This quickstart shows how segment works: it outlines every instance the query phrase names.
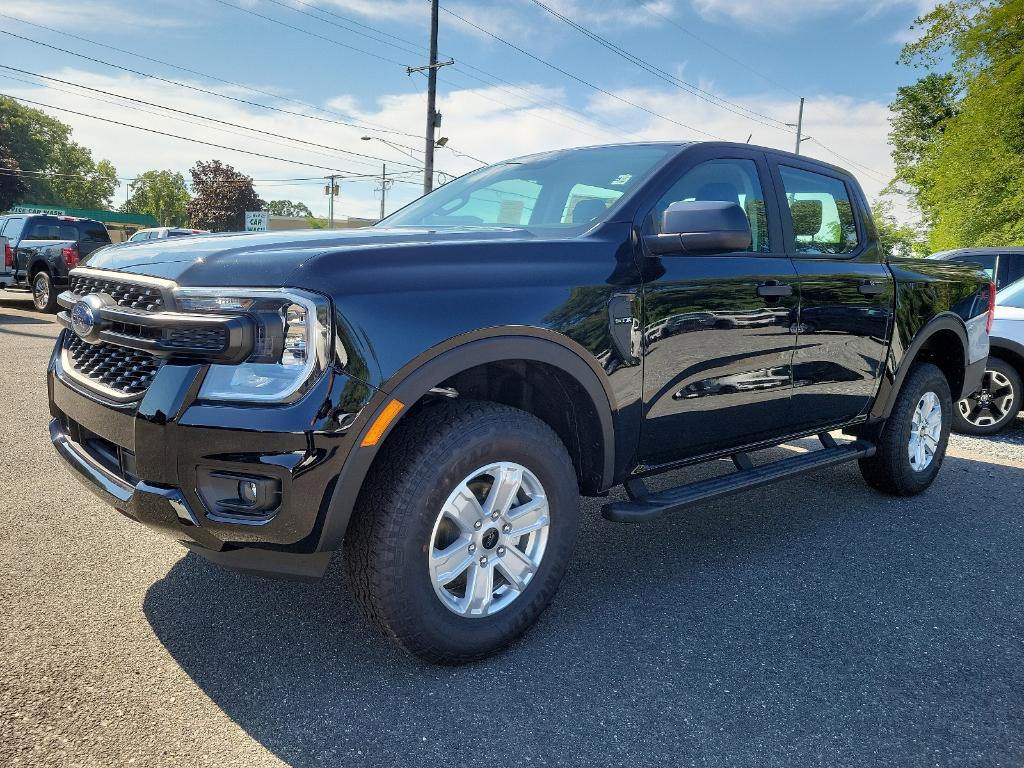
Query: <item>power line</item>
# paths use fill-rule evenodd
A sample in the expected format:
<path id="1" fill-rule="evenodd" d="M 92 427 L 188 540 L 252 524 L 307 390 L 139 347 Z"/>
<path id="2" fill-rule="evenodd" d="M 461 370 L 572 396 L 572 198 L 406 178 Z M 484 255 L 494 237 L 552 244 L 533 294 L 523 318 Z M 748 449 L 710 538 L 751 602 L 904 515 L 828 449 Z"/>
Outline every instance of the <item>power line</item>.
<path id="1" fill-rule="evenodd" d="M 63 30 L 58 29 L 6 14 L 0 13 L 0 18 L 4 18 L 83 42 L 164 66 L 183 72 L 271 98 L 292 103 L 312 109 L 318 112 L 343 118 L 350 119 L 348 115 L 321 107 L 311 103 L 280 94 L 262 90 L 177 64 L 98 41 Z M 411 136 L 415 135 L 371 123 L 360 124 L 351 122 L 335 121 L 339 124 L 359 129 L 397 135 Z"/>
<path id="2" fill-rule="evenodd" d="M 375 128 L 371 126 L 325 118 L 272 106 L 225 94 L 137 70 L 31 38 L 4 30 L 0 30 L 1 34 L 32 43 L 63 53 L 136 75 L 182 88 L 255 107 L 326 123 L 336 124 L 369 132 L 388 133 L 416 138 L 420 137 L 416 134 Z"/>
<path id="3" fill-rule="evenodd" d="M 106 118 L 66 108 L 35 101 L 21 97 L 8 97 L 16 101 L 46 108 L 54 109 L 107 123 L 203 145 L 286 163 L 352 175 L 359 175 L 347 170 L 279 157 L 188 137 Z"/>
<path id="4" fill-rule="evenodd" d="M 333 44 L 377 59 L 404 68 L 406 64 L 379 54 L 344 43 L 292 25 L 238 5 L 229 3 L 225 0 L 212 0 L 231 9 L 243 12 L 281 26 L 305 33 L 322 39 Z"/>
<path id="5" fill-rule="evenodd" d="M 784 122 L 718 96 L 680 78 L 635 55 L 551 7 L 540 0 L 530 0 L 536 5 L 548 13 L 581 33 L 595 42 L 658 78 L 715 106 L 744 118 L 775 129 L 791 132 Z"/>
<path id="6" fill-rule="evenodd" d="M 533 60 L 585 86 L 650 115 L 683 128 L 717 139 L 722 140 L 722 137 L 672 119 L 631 101 L 586 80 L 516 45 L 494 33 L 459 15 L 448 8 L 442 6 L 441 10 L 467 25 L 515 50 Z"/>
<path id="7" fill-rule="evenodd" d="M 771 84 L 799 98 L 799 94 L 791 89 L 766 75 L 757 69 L 708 42 L 667 15 L 662 13 L 648 0 L 633 0 L 641 9 L 659 17 L 708 48 L 733 62 Z"/>
<path id="8" fill-rule="evenodd" d="M 304 11 L 280 0 L 267 0 L 281 7 L 350 32 L 393 47 L 404 52 L 419 56 L 426 50 L 416 43 L 353 20 L 329 10 L 318 8 L 303 0 L 291 0 L 293 2 L 320 13 L 325 14 L 393 39 L 405 46 L 411 46 L 414 50 L 400 46 L 395 43 L 373 37 L 343 24 L 336 23 L 310 12 Z M 494 84 L 463 70 L 471 70 L 504 85 L 509 88 L 497 87 L 517 99 L 522 99 L 533 106 L 552 106 L 582 115 L 588 122 L 574 120 L 577 124 L 591 126 L 592 118 L 566 104 L 549 100 L 545 102 L 537 101 L 526 89 L 518 87 L 494 74 L 460 59 L 454 66 L 465 76 L 491 88 L 496 87 Z M 506 102 L 480 95 L 482 99 L 514 109 L 518 108 Z M 450 148 L 454 154 L 461 155 L 481 163 L 485 161 Z M 508 88 L 520 91 L 525 97 L 516 94 Z M 552 121 L 575 130 L 579 130 L 554 120 Z M 445 79 L 452 80 L 449 75 L 445 74 Z M 632 135 L 638 135 L 630 131 L 624 131 Z M 599 135 L 588 131 L 593 136 Z"/>
<path id="9" fill-rule="evenodd" d="M 120 94 L 25 70 L 0 64 L 0 68 L 67 85 L 89 91 L 179 114 L 248 131 L 255 133 L 282 139 L 356 157 L 382 162 L 384 158 L 366 154 L 337 148 L 302 139 L 263 130 L 167 106 Z M 399 162 L 396 164 L 419 170 L 422 166 L 414 166 L 408 163 Z"/>

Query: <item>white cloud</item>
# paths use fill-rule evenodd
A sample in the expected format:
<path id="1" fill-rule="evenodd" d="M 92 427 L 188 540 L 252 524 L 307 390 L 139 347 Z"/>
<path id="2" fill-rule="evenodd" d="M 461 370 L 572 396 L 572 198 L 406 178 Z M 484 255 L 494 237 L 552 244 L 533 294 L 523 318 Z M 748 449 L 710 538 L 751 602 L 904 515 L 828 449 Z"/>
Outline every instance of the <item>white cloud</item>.
<path id="1" fill-rule="evenodd" d="M 81 28 L 107 28 L 113 18 L 122 28 L 175 28 L 190 27 L 194 23 L 181 14 L 144 12 L 136 13 L 121 4 L 96 0 L 85 2 L 78 0 L 33 0 L 29 2 L 5 4 L 3 11 L 8 15 L 30 22 L 52 26 L 56 20 L 74 19 L 77 26 Z"/>
<path id="2" fill-rule="evenodd" d="M 410 171 L 389 193 L 389 210 L 418 196 L 421 178 L 406 150 L 392 148 L 379 141 L 360 141 L 368 131 L 264 110 L 129 75 L 107 76 L 68 68 L 46 74 L 179 109 L 332 147 L 333 152 L 149 109 L 143 113 L 107 97 L 68 94 L 52 87 L 14 83 L 0 73 L 0 87 L 8 94 L 236 148 L 364 174 L 380 173 L 381 161 L 343 155 L 344 150 L 386 158 L 389 172 Z M 536 105 L 565 99 L 561 90 L 525 83 L 518 85 L 527 94 L 517 99 L 502 88 L 443 90 L 438 101 L 445 120 L 440 134 L 450 137 L 450 148 L 437 150 L 437 168 L 453 175 L 470 170 L 478 164 L 454 153 L 453 149 L 489 161 L 556 148 L 643 139 L 692 139 L 700 136 L 600 93 L 580 107 L 588 119 L 558 106 Z M 73 126 L 75 139 L 92 150 L 94 157 L 112 159 L 122 177 L 156 168 L 186 172 L 196 160 L 218 158 L 259 180 L 323 176 L 328 170 L 274 161 L 143 132 L 53 110 L 45 110 Z M 805 107 L 805 133 L 874 172 L 870 173 L 835 157 L 813 141 L 804 144 L 804 153 L 850 168 L 860 180 L 870 198 L 876 197 L 892 173 L 887 143 L 888 109 L 884 103 L 828 94 L 809 97 Z M 686 93 L 649 88 L 618 91 L 622 98 L 683 123 L 732 141 L 744 142 L 753 131 L 752 143 L 792 150 L 793 134 L 749 122 Z M 396 128 L 414 135 L 375 134 L 388 141 L 408 146 L 420 157 L 424 105 L 421 93 L 386 94 L 370 105 L 363 105 L 343 92 L 330 99 L 361 123 Z M 342 215 L 375 216 L 379 202 L 372 180 L 345 183 L 335 210 Z M 315 180 L 290 186 L 265 184 L 256 186 L 263 199 L 286 198 L 303 202 L 321 216 L 327 212 L 321 181 Z M 778 120 L 793 120 L 793 105 L 763 94 L 720 94 Z M 296 112 L 302 109 L 289 102 L 280 106 Z M 221 90 L 204 82 L 202 88 Z M 124 200 L 123 186 L 116 201 Z"/>
<path id="3" fill-rule="evenodd" d="M 691 0 L 693 7 L 704 17 L 716 20 L 735 20 L 754 26 L 766 26 L 775 28 L 797 22 L 840 14 L 859 17 L 872 16 L 895 6 L 907 6 L 916 9 L 918 13 L 926 12 L 937 4 L 932 0 Z"/>

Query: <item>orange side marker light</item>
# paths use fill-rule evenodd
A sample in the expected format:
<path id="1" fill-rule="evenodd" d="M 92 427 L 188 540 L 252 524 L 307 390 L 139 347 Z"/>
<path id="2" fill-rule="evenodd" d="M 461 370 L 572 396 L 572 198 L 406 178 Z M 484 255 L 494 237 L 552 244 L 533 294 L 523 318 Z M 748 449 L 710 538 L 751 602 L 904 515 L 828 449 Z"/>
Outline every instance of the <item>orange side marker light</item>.
<path id="1" fill-rule="evenodd" d="M 371 447 L 377 444 L 381 437 L 388 427 L 394 420 L 404 407 L 404 405 L 401 401 L 394 399 L 387 405 L 374 421 L 369 429 L 364 436 L 361 442 L 361 447 Z"/>

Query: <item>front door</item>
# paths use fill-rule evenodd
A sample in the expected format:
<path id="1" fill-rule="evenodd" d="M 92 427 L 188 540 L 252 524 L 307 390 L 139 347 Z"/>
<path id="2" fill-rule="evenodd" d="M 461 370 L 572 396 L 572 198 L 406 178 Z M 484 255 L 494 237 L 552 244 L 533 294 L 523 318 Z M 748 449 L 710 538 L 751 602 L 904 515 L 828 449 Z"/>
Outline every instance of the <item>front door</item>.
<path id="1" fill-rule="evenodd" d="M 649 467 L 776 436 L 784 430 L 791 388 L 792 335 L 790 330 L 797 313 L 796 272 L 783 247 L 777 207 L 764 155 L 756 150 L 686 152 L 678 175 L 671 179 L 641 225 L 645 234 L 660 232 L 662 212 L 672 203 L 686 200 L 733 201 L 746 211 L 754 242 L 748 251 L 711 255 L 643 255 L 641 269 L 644 279 L 644 319 L 640 330 L 643 346 L 645 417 L 642 429 L 640 460 Z"/>
<path id="2" fill-rule="evenodd" d="M 831 175 L 826 169 L 788 157 L 771 164 L 780 200 L 784 200 L 783 227 L 798 276 L 801 309 L 792 329 L 796 335 L 793 368 L 794 386 L 790 422 L 795 430 L 836 425 L 851 420 L 865 413 L 877 389 L 887 352 L 894 300 L 894 280 L 873 237 L 869 237 L 866 225 L 870 214 L 865 202 L 840 174 Z"/>

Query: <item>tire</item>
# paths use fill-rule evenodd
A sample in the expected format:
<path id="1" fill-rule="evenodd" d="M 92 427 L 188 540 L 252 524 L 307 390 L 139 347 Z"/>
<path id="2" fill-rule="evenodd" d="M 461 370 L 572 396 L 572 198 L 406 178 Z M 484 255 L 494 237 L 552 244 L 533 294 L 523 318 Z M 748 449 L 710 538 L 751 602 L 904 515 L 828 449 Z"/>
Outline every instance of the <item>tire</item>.
<path id="1" fill-rule="evenodd" d="M 382 448 L 363 487 L 344 544 L 345 569 L 353 595 L 369 619 L 409 653 L 432 663 L 459 664 L 477 660 L 499 651 L 525 632 L 546 608 L 562 580 L 574 548 L 580 496 L 574 467 L 561 440 L 544 422 L 519 409 L 489 402 L 455 401 L 427 405 L 401 422 Z M 514 478 L 516 465 L 522 468 L 522 485 L 510 511 L 495 521 L 484 512 L 498 475 Z M 538 488 L 546 500 L 546 527 L 514 539 L 517 509 L 532 509 L 537 525 L 543 518 L 544 500 L 537 501 Z M 456 563 L 435 580 L 432 557 L 442 550 L 468 564 Z M 491 589 L 477 590 L 480 600 L 471 600 L 471 583 L 486 584 L 485 559 L 492 577 Z M 531 574 L 521 568 L 524 556 L 538 560 Z M 461 517 L 446 517 L 441 510 L 468 509 Z M 518 574 L 520 589 L 513 588 L 506 567 Z M 471 489 L 480 506 L 474 506 L 465 496 Z"/>
<path id="2" fill-rule="evenodd" d="M 1021 409 L 1024 392 L 1020 375 L 1015 368 L 1005 361 L 997 357 L 990 357 L 986 366 L 982 388 L 956 404 L 953 411 L 952 427 L 954 431 L 969 435 L 992 435 L 1002 431 L 1013 423 L 1018 413 Z"/>
<path id="3" fill-rule="evenodd" d="M 900 496 L 915 495 L 925 490 L 934 480 L 941 466 L 947 447 L 953 407 L 948 383 L 940 370 L 932 364 L 919 364 L 909 372 L 898 395 L 891 414 L 883 426 L 875 455 L 859 461 L 861 473 L 868 484 L 885 493 Z M 932 425 L 933 429 L 924 429 L 931 439 L 917 438 L 932 448 L 930 457 L 925 450 L 913 464 L 910 455 L 912 434 L 920 417 L 919 408 L 926 405 L 926 397 L 942 410 L 929 421 L 924 421 L 925 426 Z M 921 468 L 914 467 L 916 462 L 920 462 Z M 925 407 L 932 414 L 932 409 Z"/>
<path id="4" fill-rule="evenodd" d="M 51 277 L 47 270 L 42 269 L 32 276 L 31 288 L 34 307 L 40 312 L 52 314 L 56 312 L 57 304 L 57 294 L 54 288 Z"/>

